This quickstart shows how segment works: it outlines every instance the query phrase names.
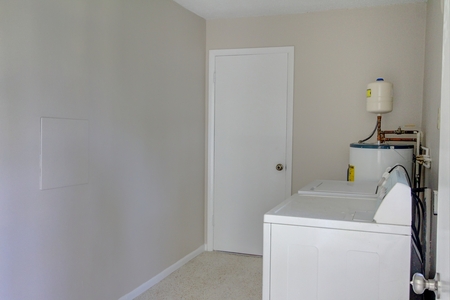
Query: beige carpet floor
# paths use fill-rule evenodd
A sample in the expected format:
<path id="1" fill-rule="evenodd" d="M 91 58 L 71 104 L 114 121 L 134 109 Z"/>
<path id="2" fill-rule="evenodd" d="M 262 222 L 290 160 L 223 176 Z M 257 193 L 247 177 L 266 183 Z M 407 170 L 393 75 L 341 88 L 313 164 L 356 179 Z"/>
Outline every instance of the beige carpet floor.
<path id="1" fill-rule="evenodd" d="M 219 252 L 204 252 L 195 258 L 135 299 L 136 300 L 216 300 L 262 300 L 262 258 L 257 256 L 251 256 Z"/>

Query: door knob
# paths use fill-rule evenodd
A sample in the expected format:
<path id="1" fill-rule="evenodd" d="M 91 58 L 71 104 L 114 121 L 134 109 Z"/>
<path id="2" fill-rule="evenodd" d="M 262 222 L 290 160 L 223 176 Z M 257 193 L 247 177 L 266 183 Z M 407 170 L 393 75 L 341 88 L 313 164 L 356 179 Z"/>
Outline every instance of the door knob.
<path id="1" fill-rule="evenodd" d="M 277 164 L 276 167 L 277 172 L 278 171 L 282 171 L 284 168 L 283 164 Z"/>
<path id="2" fill-rule="evenodd" d="M 435 291 L 434 292 L 436 296 L 436 299 L 440 299 L 440 292 L 439 288 L 440 284 L 440 278 L 439 273 L 436 273 L 435 278 L 433 279 L 425 279 L 423 275 L 419 273 L 415 273 L 413 276 L 411 283 L 414 292 L 419 295 L 424 293 L 425 290 Z"/>

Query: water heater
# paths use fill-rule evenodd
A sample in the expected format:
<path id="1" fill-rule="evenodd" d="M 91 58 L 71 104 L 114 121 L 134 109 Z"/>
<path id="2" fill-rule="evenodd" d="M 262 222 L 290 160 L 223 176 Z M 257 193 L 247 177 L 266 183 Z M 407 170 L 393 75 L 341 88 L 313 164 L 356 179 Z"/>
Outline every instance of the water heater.
<path id="1" fill-rule="evenodd" d="M 352 168 L 353 176 L 354 181 L 375 181 L 379 180 L 387 168 L 399 164 L 403 165 L 406 169 L 411 179 L 413 179 L 412 174 L 413 159 L 414 145 L 400 145 L 378 144 L 352 143 L 350 146 L 350 154 L 349 163 Z"/>

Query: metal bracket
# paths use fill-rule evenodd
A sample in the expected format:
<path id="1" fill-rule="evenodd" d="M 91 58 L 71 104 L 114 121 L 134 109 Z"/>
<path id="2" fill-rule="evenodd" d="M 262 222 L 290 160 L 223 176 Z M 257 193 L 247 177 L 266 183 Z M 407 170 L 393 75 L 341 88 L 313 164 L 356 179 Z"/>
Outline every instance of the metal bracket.
<path id="1" fill-rule="evenodd" d="M 430 151 L 430 149 L 426 147 L 421 146 L 421 149 L 425 151 L 425 153 L 417 156 L 416 158 L 417 162 L 421 164 L 426 168 L 431 168 L 431 162 L 432 160 L 429 153 Z"/>

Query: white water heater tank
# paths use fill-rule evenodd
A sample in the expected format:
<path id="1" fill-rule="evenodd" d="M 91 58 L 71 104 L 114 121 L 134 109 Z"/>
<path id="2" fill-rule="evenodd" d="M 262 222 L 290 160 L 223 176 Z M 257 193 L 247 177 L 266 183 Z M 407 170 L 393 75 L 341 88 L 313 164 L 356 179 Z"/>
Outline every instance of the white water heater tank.
<path id="1" fill-rule="evenodd" d="M 379 114 L 388 113 L 393 110 L 393 84 L 385 81 L 383 78 L 379 78 L 374 82 L 368 84 L 367 89 L 367 95 L 366 93 L 367 99 L 366 108 L 368 112 Z"/>
<path id="2" fill-rule="evenodd" d="M 412 181 L 413 179 L 412 175 L 414 145 L 398 145 L 378 144 L 352 143 L 350 146 L 350 157 L 349 162 L 350 166 L 353 166 L 354 174 L 354 181 L 375 181 L 379 180 L 387 168 L 399 164 L 403 165 L 406 169 Z"/>

